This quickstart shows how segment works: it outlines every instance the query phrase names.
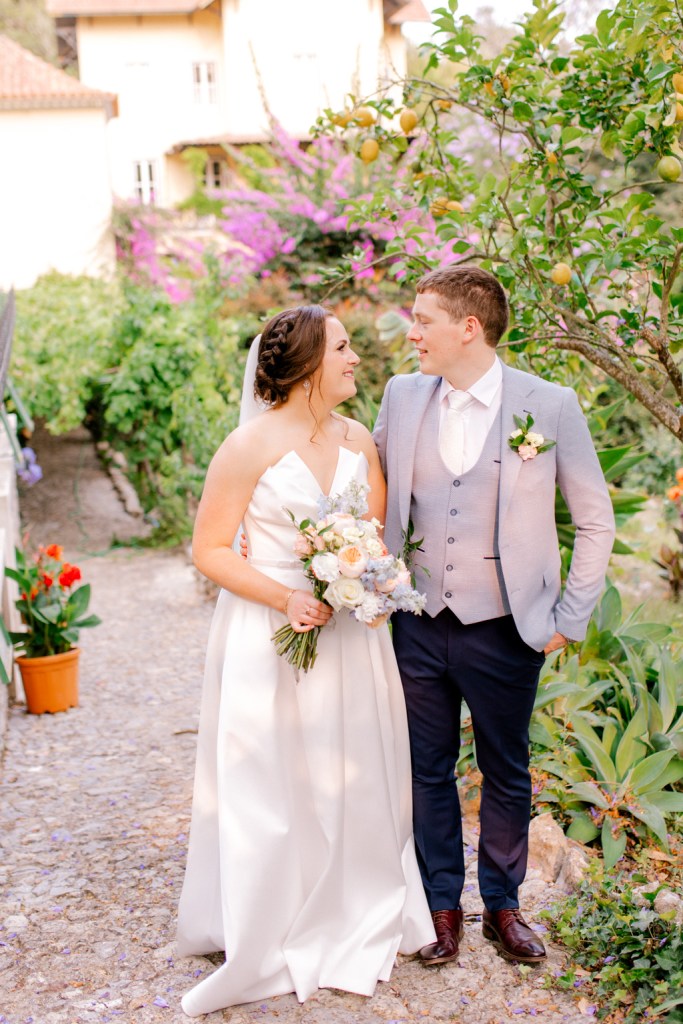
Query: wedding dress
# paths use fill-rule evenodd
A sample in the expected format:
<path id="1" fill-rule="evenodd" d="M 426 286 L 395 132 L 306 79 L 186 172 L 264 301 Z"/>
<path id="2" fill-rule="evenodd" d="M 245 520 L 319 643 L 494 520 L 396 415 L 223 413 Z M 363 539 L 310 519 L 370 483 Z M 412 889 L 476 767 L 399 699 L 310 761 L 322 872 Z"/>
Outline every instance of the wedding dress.
<path id="1" fill-rule="evenodd" d="M 410 760 L 404 698 L 387 625 L 374 630 L 341 612 L 319 634 L 317 662 L 296 681 L 294 669 L 276 654 L 270 637 L 286 620 L 280 612 L 222 590 L 210 632 L 201 714 L 188 864 L 179 910 L 178 944 L 180 955 L 225 950 L 226 962 L 183 997 L 182 1007 L 192 1017 L 232 1005 L 294 991 L 301 1002 L 319 988 L 336 988 L 371 996 L 378 980 L 388 980 L 397 952 L 411 953 L 435 939 L 417 865 L 412 835 Z M 296 533 L 283 508 L 289 508 L 298 520 L 316 515 L 320 488 L 310 469 L 293 450 L 263 472 L 243 520 L 252 565 L 290 588 L 311 588 L 291 550 Z M 339 493 L 352 479 L 367 483 L 367 458 L 341 446 L 331 494 Z"/>

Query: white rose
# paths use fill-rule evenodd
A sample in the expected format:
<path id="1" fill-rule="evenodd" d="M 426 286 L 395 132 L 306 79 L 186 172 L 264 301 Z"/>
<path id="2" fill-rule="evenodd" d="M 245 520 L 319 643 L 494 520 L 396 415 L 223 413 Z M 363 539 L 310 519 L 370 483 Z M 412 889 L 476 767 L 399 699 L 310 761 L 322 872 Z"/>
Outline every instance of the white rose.
<path id="1" fill-rule="evenodd" d="M 543 445 L 544 441 L 544 437 L 540 434 L 535 432 L 529 432 L 526 436 L 526 443 L 534 447 L 538 448 Z"/>
<path id="2" fill-rule="evenodd" d="M 345 513 L 332 513 L 326 517 L 326 522 L 331 528 L 333 533 L 343 534 L 344 530 L 354 525 L 355 521 L 352 515 Z"/>
<path id="3" fill-rule="evenodd" d="M 346 544 L 355 544 L 358 542 L 363 540 L 365 535 L 363 531 L 355 527 L 342 530 L 342 538 Z"/>
<path id="4" fill-rule="evenodd" d="M 343 608 L 353 609 L 362 603 L 366 591 L 358 578 L 340 577 L 328 585 L 323 596 L 326 601 L 333 607 L 335 611 L 339 611 Z"/>
<path id="5" fill-rule="evenodd" d="M 314 575 L 319 579 L 329 583 L 335 580 L 339 577 L 339 568 L 337 556 L 331 553 L 318 554 L 312 559 L 311 566 Z"/>
<path id="6" fill-rule="evenodd" d="M 385 551 L 384 545 L 378 539 L 370 538 L 365 541 L 365 545 L 369 555 L 372 559 L 380 558 L 384 555 Z"/>
<path id="7" fill-rule="evenodd" d="M 513 440 L 521 436 L 522 436 L 523 432 L 521 429 L 517 429 L 510 434 L 509 437 L 510 440 Z"/>

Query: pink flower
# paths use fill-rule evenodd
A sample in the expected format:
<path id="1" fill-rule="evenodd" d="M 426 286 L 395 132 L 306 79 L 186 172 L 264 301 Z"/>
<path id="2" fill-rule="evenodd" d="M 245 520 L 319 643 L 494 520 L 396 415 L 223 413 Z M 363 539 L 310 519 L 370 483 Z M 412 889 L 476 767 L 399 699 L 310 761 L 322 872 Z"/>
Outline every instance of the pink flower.
<path id="1" fill-rule="evenodd" d="M 304 557 L 312 553 L 313 549 L 313 546 L 310 540 L 301 534 L 298 534 L 293 545 L 293 550 L 296 555 L 300 557 Z"/>
<path id="2" fill-rule="evenodd" d="M 538 453 L 537 448 L 529 444 L 522 444 L 517 449 L 519 456 L 525 461 L 535 458 Z"/>

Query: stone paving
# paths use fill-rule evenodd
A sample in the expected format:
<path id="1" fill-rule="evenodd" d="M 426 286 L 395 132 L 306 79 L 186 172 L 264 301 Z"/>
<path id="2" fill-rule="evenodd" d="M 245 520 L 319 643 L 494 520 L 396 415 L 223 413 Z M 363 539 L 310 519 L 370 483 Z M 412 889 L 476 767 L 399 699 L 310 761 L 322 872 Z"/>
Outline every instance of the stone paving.
<path id="1" fill-rule="evenodd" d="M 63 542 L 93 588 L 93 608 L 104 624 L 82 634 L 80 706 L 65 713 L 30 717 L 19 704 L 10 711 L 2 773 L 0 812 L 0 1024 L 75 1024 L 112 1021 L 134 1024 L 187 1021 L 180 1007 L 180 995 L 221 959 L 176 958 L 174 938 L 176 907 L 184 870 L 203 657 L 212 605 L 184 553 L 109 548 L 113 535 L 132 537 L 142 528 L 136 520 L 127 521 L 86 437 L 38 446 L 47 479 L 42 499 L 36 487 L 22 502 L 36 542 Z M 584 1022 L 594 1011 L 578 993 L 560 993 L 549 987 L 551 977 L 563 971 L 563 953 L 552 946 L 544 968 L 523 968 L 503 961 L 481 935 L 476 878 L 476 834 L 470 830 L 466 936 L 460 960 L 429 971 L 413 960 L 401 957 L 390 982 L 379 986 L 373 999 L 323 990 L 301 1007 L 292 995 L 234 1008 L 202 1018 L 208 1021 L 326 1024 L 413 1024 L 420 1021 L 462 1021 L 471 1024 L 497 1024 L 531 1016 L 549 1024 Z M 524 891 L 524 906 L 530 916 L 563 894 L 531 874 Z M 73 479 L 63 468 L 72 457 Z"/>

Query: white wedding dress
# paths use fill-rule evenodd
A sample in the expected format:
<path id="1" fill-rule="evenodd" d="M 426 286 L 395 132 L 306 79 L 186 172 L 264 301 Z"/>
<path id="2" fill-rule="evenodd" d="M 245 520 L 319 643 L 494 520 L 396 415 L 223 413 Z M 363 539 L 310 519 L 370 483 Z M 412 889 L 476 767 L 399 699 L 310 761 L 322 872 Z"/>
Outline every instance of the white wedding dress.
<path id="1" fill-rule="evenodd" d="M 303 1001 L 319 988 L 335 988 L 371 996 L 378 980 L 388 980 L 397 952 L 412 953 L 435 938 L 415 856 L 411 820 L 411 780 L 406 715 L 402 689 L 387 626 L 372 629 L 341 612 L 319 634 L 317 662 L 297 683 L 293 668 L 276 654 L 270 637 L 286 621 L 282 613 L 222 590 L 211 629 L 202 702 L 188 863 L 179 909 L 178 944 L 180 955 L 226 950 L 226 962 L 184 996 L 181 1006 L 192 1017 L 232 1005 L 292 992 Z M 307 516 L 316 519 L 320 487 L 302 459 L 292 450 L 265 471 L 255 488 L 244 522 L 252 565 L 290 588 L 311 588 L 291 550 L 296 533 L 282 507 L 290 508 L 298 521 Z M 367 483 L 367 459 L 341 446 L 331 494 L 339 493 L 352 479 Z"/>

